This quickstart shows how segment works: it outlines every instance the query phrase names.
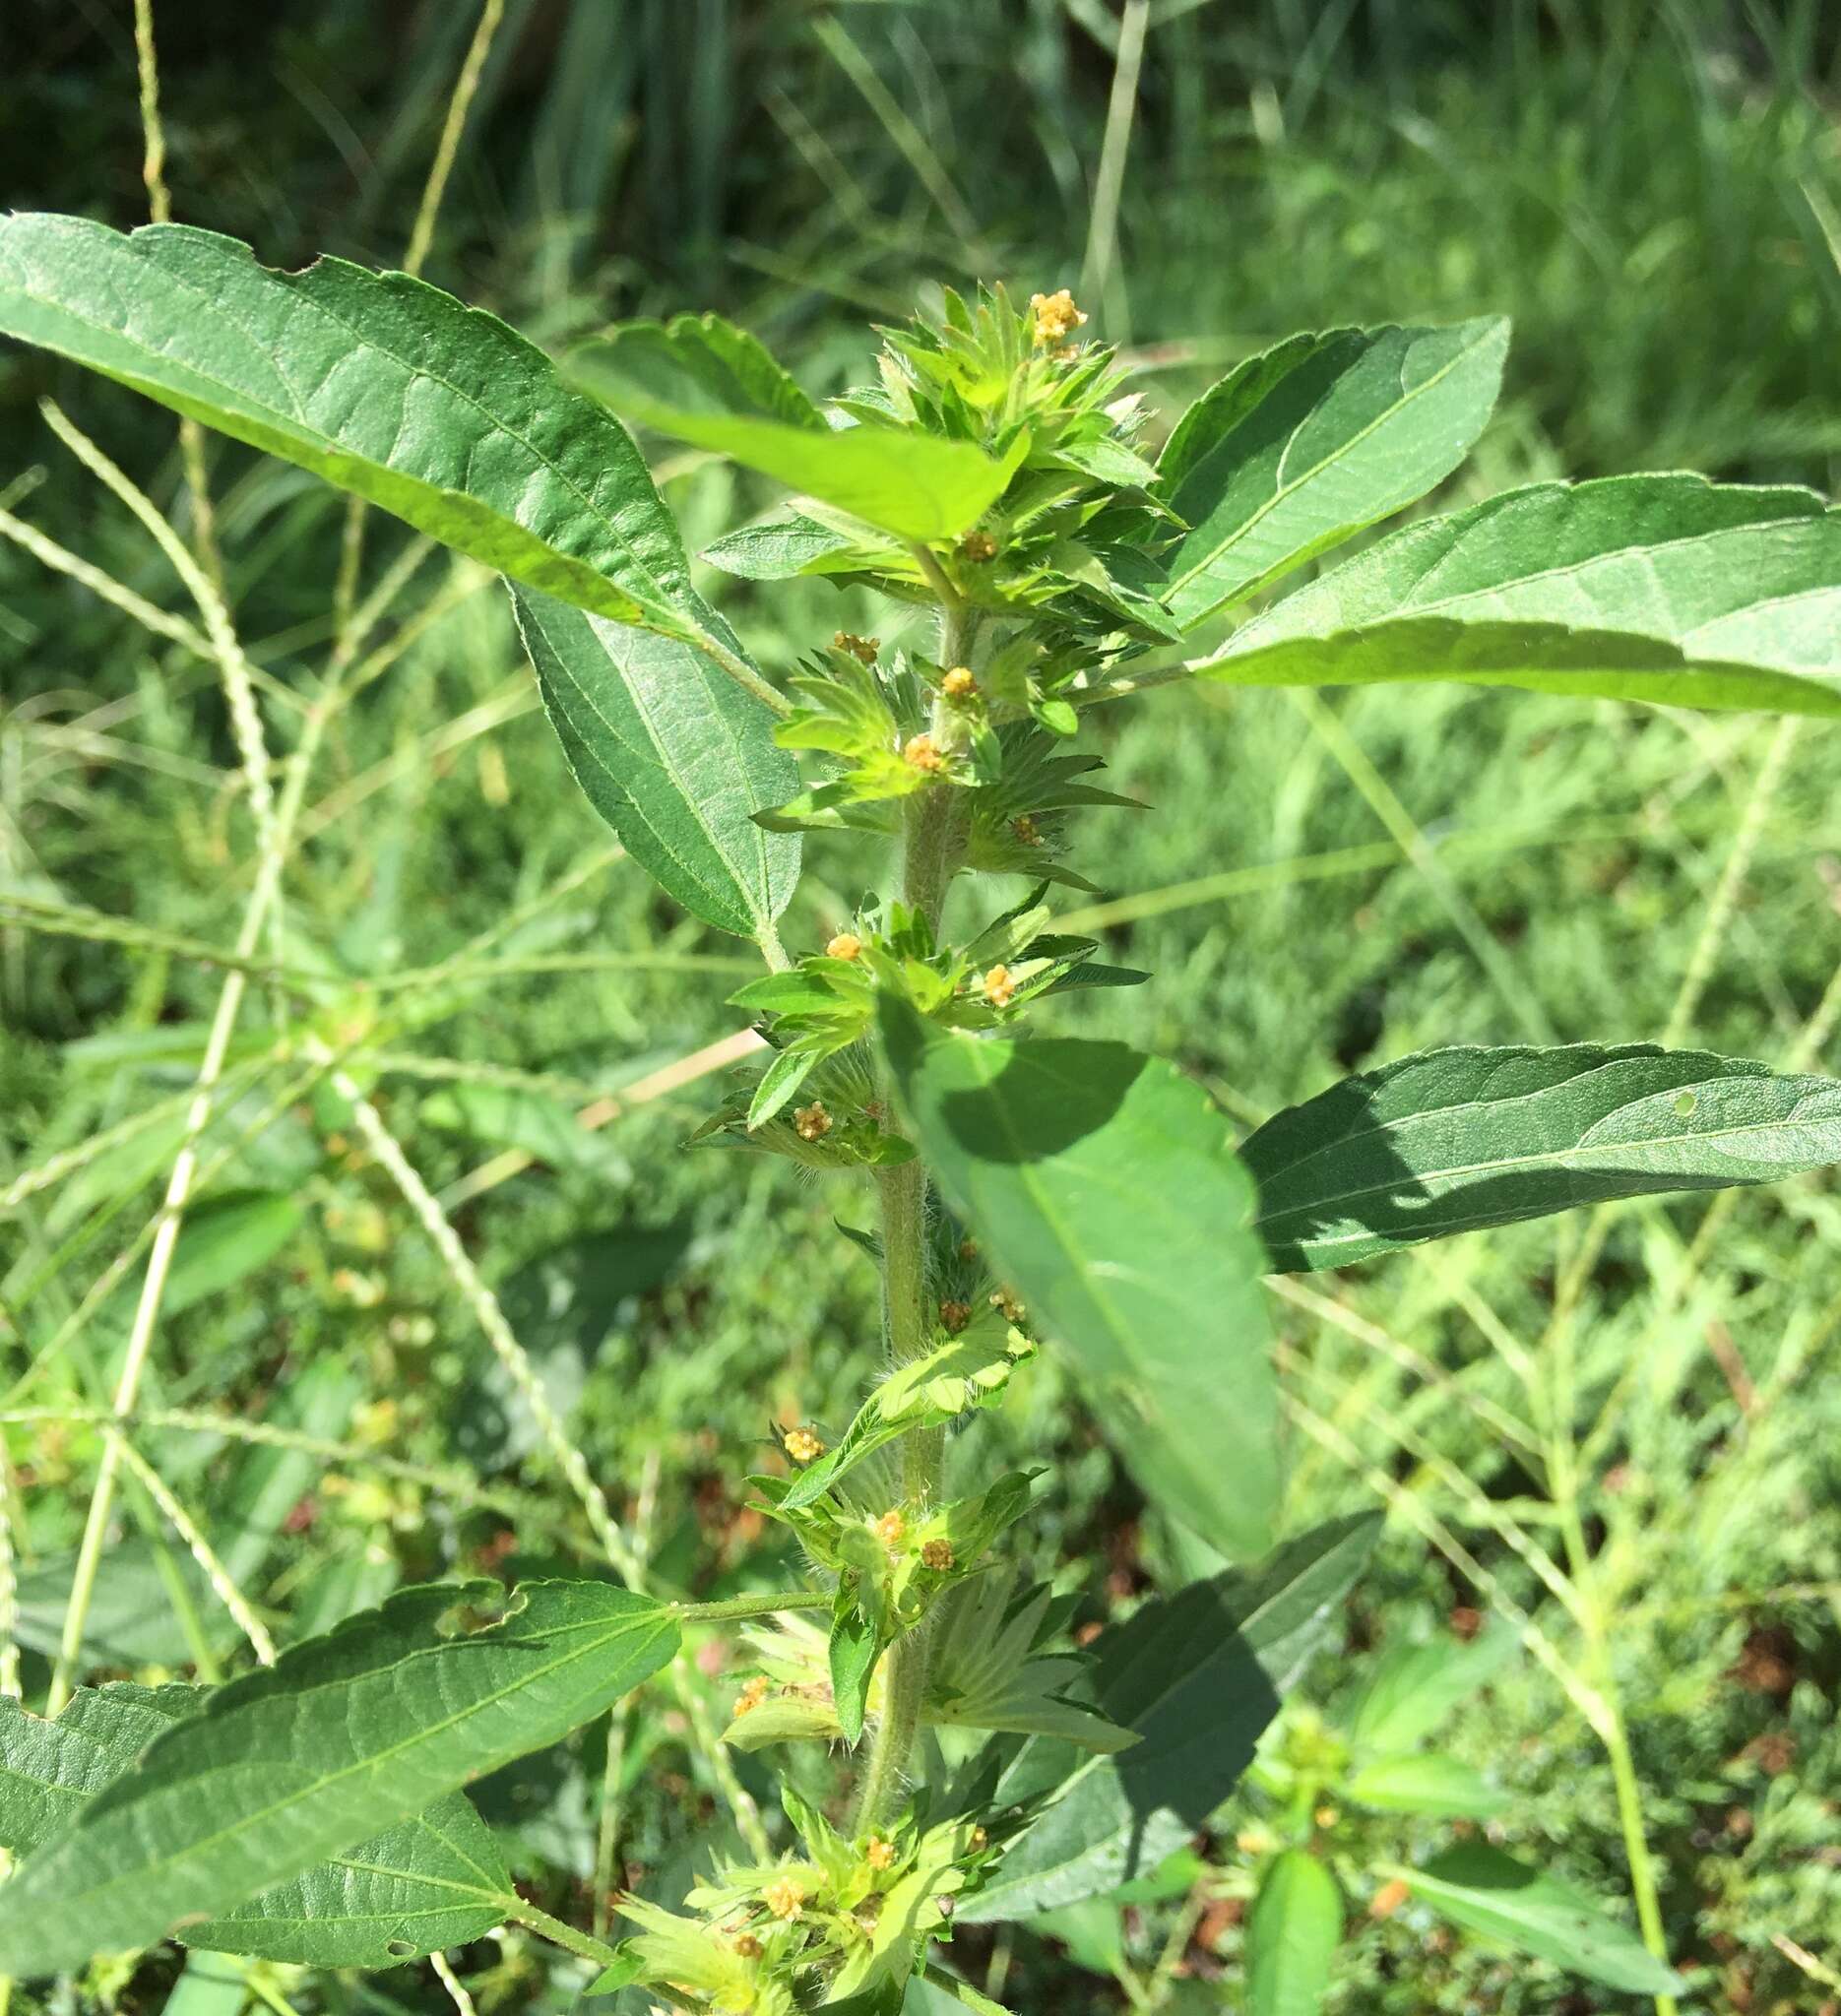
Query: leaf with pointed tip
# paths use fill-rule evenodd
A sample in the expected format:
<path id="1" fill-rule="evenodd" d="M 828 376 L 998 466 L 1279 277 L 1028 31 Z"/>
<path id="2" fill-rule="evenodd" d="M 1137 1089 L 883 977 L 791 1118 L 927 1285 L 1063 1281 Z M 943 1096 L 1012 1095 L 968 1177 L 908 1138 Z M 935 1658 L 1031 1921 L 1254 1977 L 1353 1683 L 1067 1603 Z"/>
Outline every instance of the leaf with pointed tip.
<path id="1" fill-rule="evenodd" d="M 1422 1241 L 1623 1197 L 1758 1184 L 1841 1161 L 1841 1081 L 1776 1072 L 1760 1063 L 1644 1045 L 1581 1046 L 1462 1048 L 1424 1052 L 1347 1081 L 1271 1118 L 1241 1145 L 1241 1157 L 1259 1189 L 1258 1228 L 1278 1272 L 1339 1266 Z"/>
<path id="2" fill-rule="evenodd" d="M 1086 1757 L 1066 1741 L 1034 1737 L 1012 1758 L 995 1786 L 996 1803 L 1051 1800 L 1012 1840 L 1001 1862 L 955 1916 L 968 1923 L 1019 1919 L 1110 1892 L 1153 1870 L 1206 1823 L 1250 1763 L 1258 1737 L 1316 1652 L 1370 1552 L 1381 1522 L 1365 1515 L 1329 1523 L 1287 1542 L 1255 1572 L 1229 1571 L 1148 1604 L 1094 1643 L 1090 1687 L 1104 1714 L 1140 1739 L 1114 1756 Z"/>
<path id="3" fill-rule="evenodd" d="M 1550 1874 L 1528 1866 L 1484 1843 L 1467 1843 L 1445 1852 L 1422 1868 L 1396 1867 L 1382 1871 L 1405 1882 L 1413 1893 L 1461 1927 L 1631 1994 L 1658 1995 L 1679 1992 L 1685 1985 L 1681 1977 L 1647 1950 L 1635 1933 L 1606 1915 L 1592 1898 Z"/>
<path id="4" fill-rule="evenodd" d="M 678 1624 L 667 1606 L 604 1583 L 552 1581 L 524 1584 L 510 1597 L 494 1582 L 416 1588 L 284 1655 L 278 1665 L 215 1689 L 201 1712 L 158 1735 L 132 1766 L 31 1854 L 6 1890 L 8 1910 L 0 1926 L 0 1971 L 20 1978 L 76 1969 L 97 1952 L 145 1946 L 181 1922 L 218 1918 L 253 1896 L 419 1812 L 467 1782 L 565 1735 L 654 1673 L 677 1650 Z M 469 1631 L 468 1611 L 502 1604 L 502 1620 Z"/>
<path id="5" fill-rule="evenodd" d="M 798 789 L 797 761 L 771 741 L 772 718 L 764 704 L 715 667 L 705 656 L 676 640 L 597 616 L 515 584 L 511 591 L 520 631 L 565 755 L 588 799 L 632 855 L 685 910 L 720 928 L 753 940 L 765 937 L 789 902 L 797 879 L 801 846 L 798 835 L 770 832 L 754 816 Z"/>
<path id="6" fill-rule="evenodd" d="M 125 235 L 86 219 L 20 213 L 0 220 L 0 331 L 77 361 L 213 428 L 308 470 L 516 580 L 604 616 L 717 648 L 698 618 L 682 543 L 633 441 L 604 408 L 565 385 L 547 356 L 498 319 L 401 273 L 380 274 L 329 257 L 295 274 L 263 268 L 241 241 L 189 226 L 158 224 Z"/>
<path id="7" fill-rule="evenodd" d="M 1808 490 L 1716 485 L 1690 474 L 1634 474 L 1576 484 L 1539 483 L 1396 532 L 1296 593 L 1238 633 L 1200 673 L 1233 685 L 1364 684 L 1384 681 L 1459 682 L 1708 709 L 1760 709 L 1832 718 L 1841 715 L 1841 513 Z"/>
<path id="8" fill-rule="evenodd" d="M 220 1920 L 186 1925 L 180 1937 L 193 1948 L 233 1952 L 300 1965 L 385 1967 L 476 1938 L 502 1922 L 517 1902 L 498 1845 L 464 1796 L 457 1791 L 419 1816 L 262 1893 Z M 79 1691 L 56 1721 L 40 1720 L 17 1702 L 0 1696 L 0 1846 L 22 1856 L 55 1833 L 93 1796 L 125 1772 L 154 1738 L 198 1712 L 207 1695 L 199 1688 L 175 1685 L 155 1689 L 118 1683 Z"/>
<path id="9" fill-rule="evenodd" d="M 1167 604 L 1184 632 L 1260 592 L 1290 570 L 1419 499 L 1459 466 L 1487 422 L 1497 395 L 1508 337 L 1507 321 L 1487 317 L 1448 328 L 1349 329 L 1295 337 L 1242 363 L 1187 410 L 1160 459 L 1158 494 L 1190 529 L 1168 557 Z"/>
<path id="10" fill-rule="evenodd" d="M 1459 1760 L 1436 1754 L 1410 1753 L 1377 1757 L 1356 1769 L 1344 1782 L 1346 1797 L 1373 1810 L 1475 1819 L 1493 1818 L 1510 1804 L 1506 1795 L 1489 1783 L 1475 1768 Z"/>
<path id="11" fill-rule="evenodd" d="M 1029 446 L 1025 434 L 1001 463 L 973 443 L 870 421 L 835 428 L 806 401 L 801 412 L 793 409 L 758 364 L 765 350 L 744 369 L 712 357 L 710 345 L 693 318 L 681 317 L 669 327 L 632 324 L 575 351 L 567 366 L 575 382 L 615 410 L 671 436 L 740 463 L 906 540 L 938 541 L 965 532 L 1000 496 Z M 731 329 L 729 337 L 752 343 Z"/>
<path id="12" fill-rule="evenodd" d="M 1348 1726 L 1349 1740 L 1358 1753 L 1404 1751 L 1431 1733 L 1459 1704 L 1487 1683 L 1518 1648 L 1520 1639 L 1509 1625 L 1498 1621 L 1468 1642 L 1440 1637 L 1389 1647 L 1371 1664 Z"/>
<path id="13" fill-rule="evenodd" d="M 1319 2016 L 1343 1931 L 1343 1900 L 1334 1876 L 1316 1857 L 1295 1848 L 1278 1855 L 1266 1870 L 1248 1920 L 1245 1955 L 1247 2016 Z"/>
<path id="14" fill-rule="evenodd" d="M 839 558 L 853 552 L 856 542 L 842 533 L 787 505 L 767 519 L 725 536 L 701 553 L 705 561 L 739 579 L 772 581 L 849 570 L 851 562 Z"/>
<path id="15" fill-rule="evenodd" d="M 1266 1257 L 1252 1227 L 1255 1192 L 1230 1146 L 1227 1124 L 1200 1090 L 1169 1065 L 1113 1043 L 1061 1040 L 1010 1041 L 932 1033 L 902 1003 L 884 998 L 882 1030 L 899 1091 L 921 1152 L 944 1191 L 1051 1341 L 1067 1353 L 1139 1482 L 1152 1499 L 1232 1556 L 1256 1556 L 1268 1544 L 1279 1489 L 1276 1394 L 1262 1277 Z"/>

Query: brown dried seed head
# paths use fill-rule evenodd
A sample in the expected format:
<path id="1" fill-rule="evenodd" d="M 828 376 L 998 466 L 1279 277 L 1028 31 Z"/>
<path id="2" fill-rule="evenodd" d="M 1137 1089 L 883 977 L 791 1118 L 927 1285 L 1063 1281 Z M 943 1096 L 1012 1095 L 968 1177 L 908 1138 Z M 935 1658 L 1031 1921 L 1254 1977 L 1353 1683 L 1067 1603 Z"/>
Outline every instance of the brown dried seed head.
<path id="1" fill-rule="evenodd" d="M 860 956 L 861 942 L 858 936 L 849 931 L 843 931 L 830 938 L 825 948 L 826 956 L 846 962 L 854 961 Z"/>
<path id="2" fill-rule="evenodd" d="M 923 731 L 910 737 L 902 750 L 903 759 L 911 766 L 925 773 L 937 773 L 945 767 L 945 759 L 931 735 Z"/>
<path id="3" fill-rule="evenodd" d="M 1051 295 L 1034 294 L 1031 298 L 1034 342 L 1039 346 L 1051 346 L 1060 344 L 1089 319 L 1075 304 L 1068 288 L 1061 288 Z"/>
<path id="4" fill-rule="evenodd" d="M 851 655 L 866 665 L 873 663 L 880 649 L 879 639 L 862 637 L 840 629 L 834 636 L 834 647 Z"/>
<path id="5" fill-rule="evenodd" d="M 1026 1312 L 1025 1306 L 1008 1286 L 1001 1286 L 988 1296 L 989 1305 L 999 1309 L 1007 1322 L 1017 1324 L 1023 1322 Z"/>
<path id="6" fill-rule="evenodd" d="M 984 1826 L 979 1825 L 974 1827 L 970 1839 L 970 1845 L 974 1852 L 984 1850 L 988 1843 L 988 1836 Z"/>
<path id="7" fill-rule="evenodd" d="M 783 1439 L 787 1455 L 794 1462 L 801 1465 L 809 1465 L 825 1452 L 825 1445 L 821 1438 L 807 1428 L 797 1427 L 788 1432 Z"/>
<path id="8" fill-rule="evenodd" d="M 795 1109 L 794 1115 L 794 1130 L 801 1139 L 808 1142 L 818 1142 L 832 1130 L 832 1119 L 822 1102 L 814 1101 L 810 1104 Z"/>
<path id="9" fill-rule="evenodd" d="M 992 535 L 981 530 L 974 530 L 965 534 L 960 542 L 959 550 L 962 557 L 971 563 L 984 563 L 994 559 L 998 550 L 998 542 Z"/>
<path id="10" fill-rule="evenodd" d="M 878 1516 L 872 1523 L 872 1530 L 879 1541 L 885 1545 L 892 1547 L 902 1540 L 906 1530 L 905 1517 L 899 1509 L 891 1509 Z"/>
<path id="11" fill-rule="evenodd" d="M 764 1949 L 761 1941 L 753 1933 L 744 1931 L 733 1939 L 733 1951 L 740 1957 L 747 1960 L 757 1960 L 762 1956 Z"/>
<path id="12" fill-rule="evenodd" d="M 941 1326 L 951 1335 L 957 1335 L 964 1330 L 970 1319 L 972 1311 L 969 1303 L 954 1298 L 940 1301 L 938 1313 Z"/>
<path id="13" fill-rule="evenodd" d="M 969 1235 L 959 1241 L 958 1256 L 962 1261 L 969 1263 L 979 1258 L 980 1249 L 976 1238 Z"/>
<path id="14" fill-rule="evenodd" d="M 999 964 L 992 967 L 983 977 L 981 988 L 989 1004 L 999 1008 L 1007 1007 L 1013 999 L 1017 989 L 1015 980 L 1005 965 Z"/>
<path id="15" fill-rule="evenodd" d="M 872 1869 L 884 1872 L 893 1865 L 897 1858 L 897 1851 L 892 1843 L 880 1837 L 872 1836 L 866 1847 L 865 1858 Z"/>
<path id="16" fill-rule="evenodd" d="M 942 691 L 949 699 L 958 700 L 969 698 L 977 692 L 977 681 L 969 667 L 958 665 L 946 671 L 941 682 Z"/>
<path id="17" fill-rule="evenodd" d="M 1021 814 L 1011 822 L 1012 835 L 1020 845 L 1031 848 L 1043 845 L 1043 838 L 1038 821 L 1031 814 Z"/>
<path id="18" fill-rule="evenodd" d="M 955 1565 L 955 1555 L 949 1544 L 941 1538 L 926 1541 L 921 1549 L 921 1561 L 926 1568 L 935 1572 L 946 1572 Z"/>
<path id="19" fill-rule="evenodd" d="M 772 1914 L 781 1921 L 789 1921 L 798 1916 L 802 1902 L 802 1894 L 797 1884 L 790 1878 L 782 1878 L 767 1886 L 763 1893 L 763 1900 Z"/>

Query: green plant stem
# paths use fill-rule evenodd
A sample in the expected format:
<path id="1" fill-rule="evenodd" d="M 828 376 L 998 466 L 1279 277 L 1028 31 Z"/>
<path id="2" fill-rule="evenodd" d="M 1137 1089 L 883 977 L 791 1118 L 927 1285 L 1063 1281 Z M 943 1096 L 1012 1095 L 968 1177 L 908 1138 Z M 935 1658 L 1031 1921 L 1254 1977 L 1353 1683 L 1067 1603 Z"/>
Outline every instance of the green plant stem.
<path id="1" fill-rule="evenodd" d="M 616 1951 L 604 1942 L 551 1916 L 527 1900 L 513 1895 L 505 1899 L 508 1916 L 568 1950 L 604 1968 L 615 1963 L 619 1957 Z"/>
<path id="2" fill-rule="evenodd" d="M 682 1604 L 671 1606 L 685 1622 L 710 1623 L 739 1619 L 796 1609 L 829 1608 L 833 1600 L 828 1592 L 817 1589 L 749 1595 L 703 1604 Z"/>

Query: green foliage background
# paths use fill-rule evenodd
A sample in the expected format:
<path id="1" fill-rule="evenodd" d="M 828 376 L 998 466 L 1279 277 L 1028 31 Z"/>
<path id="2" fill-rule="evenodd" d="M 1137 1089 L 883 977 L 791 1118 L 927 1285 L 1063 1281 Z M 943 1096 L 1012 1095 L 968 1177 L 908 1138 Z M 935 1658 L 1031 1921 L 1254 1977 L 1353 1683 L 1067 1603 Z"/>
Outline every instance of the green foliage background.
<path id="1" fill-rule="evenodd" d="M 1136 78 L 1117 73 L 1118 23 L 1101 0 L 974 0 L 825 6 L 802 0 L 508 0 L 427 274 L 554 345 L 615 316 L 720 306 L 831 390 L 928 281 L 1075 286 L 1105 335 L 1140 349 L 1168 411 L 1238 357 L 1298 327 L 1513 314 L 1506 401 L 1450 503 L 1531 476 L 1677 467 L 1836 490 L 1841 452 L 1841 39 L 1818 4 L 1156 4 Z M 1714 2007 L 1815 2010 L 1829 1993 L 1775 1939 L 1839 1970 L 1841 1211 L 1831 1180 L 1738 1200 L 1703 1265 L 1698 1203 L 1619 1210 L 1595 1257 L 1578 1223 L 1493 1234 L 1366 1266 L 1280 1304 L 1292 1393 L 1336 1434 L 1293 1433 L 1295 1523 L 1386 1499 L 1390 1537 L 1312 1698 L 1331 1707 L 1367 1648 L 1542 1593 L 1498 1529 L 1510 1517 L 1553 1545 L 1553 1510 L 1473 1403 L 1516 1404 L 1502 1343 L 1535 1347 L 1581 1253 L 1577 1383 L 1586 1527 L 1613 1611 L 1609 1676 L 1625 1702 L 1673 1946 Z M 501 599 L 452 594 L 438 564 L 416 578 L 427 625 L 336 730 L 287 891 L 294 960 L 377 976 L 436 966 L 517 905 L 534 909 L 429 1026 L 390 1036 L 380 1101 L 469 1245 L 549 1376 L 596 1474 L 670 1578 L 719 1595 L 774 1559 L 737 1491 L 771 1418 L 847 1419 L 874 1352 L 870 1267 L 832 1228 L 843 1196 L 748 1159 L 679 1152 L 722 1081 L 692 1083 L 488 1189 L 468 1174 L 549 1114 L 638 1080 L 737 1027 L 722 997 L 748 969 L 618 864 L 557 763 Z M 1841 963 L 1834 742 L 1827 729 L 1430 688 L 1350 695 L 1162 693 L 1101 723 L 1112 783 L 1155 810 L 1096 816 L 1085 855 L 1111 955 L 1156 972 L 1156 983 L 1057 1017 L 1174 1056 L 1246 1124 L 1360 1065 L 1437 1042 L 1662 1036 L 1783 1062 Z M 325 1093 L 282 1105 L 195 1217 L 159 1353 L 158 1404 L 304 1419 L 418 1473 L 354 1460 L 274 1473 L 215 1435 L 150 1430 L 143 1446 L 216 1533 L 241 1535 L 244 1584 L 293 1637 L 404 1576 L 557 1558 L 568 1510 L 442 1268 Z M 0 546 L 0 886 L 221 945 L 232 936 L 249 867 L 229 729 L 209 672 L 11 545 Z M 397 261 L 475 9 L 361 0 L 252 8 L 199 0 L 159 18 L 175 211 L 291 266 L 321 250 Z M 200 961 L 33 931 L 0 923 L 0 1172 L 9 1177 L 183 1089 L 218 981 Z M 0 92 L 0 190 L 8 204 L 138 220 L 140 136 L 126 9 L 16 0 Z M 165 607 L 181 600 L 145 533 L 55 449 L 33 406 L 49 390 L 162 501 L 183 501 L 169 422 L 152 408 L 13 350 L 0 360 L 0 503 Z M 1611 1778 L 1598 1741 L 1528 1658 L 1453 1725 L 1447 1745 L 1514 1792 L 1510 1837 L 1609 1897 L 1626 1889 Z M 1045 1362 L 977 1435 L 1052 1462 L 1038 1544 L 1097 1621 L 1194 1551 L 1156 1525 Z M 232 595 L 259 666 L 287 682 L 322 650 L 343 509 L 305 479 L 220 443 L 211 452 Z M 9 1386 L 158 1200 L 145 1135 L 0 1220 L 0 1367 Z M 1341 2009 L 1563 2012 L 1635 2005 L 1456 1941 L 1411 1911 L 1355 1927 Z M 632 1728 L 622 1840 L 633 1879 L 667 1896 L 726 1810 L 662 1698 Z M 30 1511 L 24 1621 L 34 1658 L 53 1634 L 97 1446 L 81 1422 L 8 1429 Z M 523 1872 L 558 1907 L 593 1866 L 600 1737 L 487 1787 Z M 107 1612 L 124 1670 L 229 1652 L 212 1607 L 167 1602 L 148 1506 Z M 1250 1805 L 1221 1818 L 1209 1893 L 1167 2007 L 1231 2008 Z M 978 1952 L 1018 2008 L 1126 2008 L 1127 1991 L 1070 1968 L 1092 1924 Z M 805 583 L 725 602 L 763 664 L 872 618 L 866 603 Z M 667 453 L 667 493 L 699 544 L 768 496 L 697 456 Z M 93 1405 L 128 1312 L 115 1297 L 28 1399 Z M 821 938 L 857 896 L 860 852 L 819 845 L 789 942 Z M 513 1938 L 466 1965 L 482 2009 L 554 2000 L 531 1947 Z M 1117 1931 L 1137 1979 L 1177 1921 L 1147 1903 Z M 1108 105 L 1131 110 L 1114 235 L 1104 226 Z M 1450 1831 L 1362 1822 L 1376 1858 Z M 441 2006 L 420 1969 L 379 1984 L 393 2006 Z M 253 1069 L 279 1034 L 256 1001 L 239 1040 Z M 151 2010 L 171 1977 L 149 1969 L 119 1991 Z M 355 2007 L 351 1989 L 322 1982 L 295 2005 Z M 717 1641 L 704 1712 L 727 1711 Z"/>

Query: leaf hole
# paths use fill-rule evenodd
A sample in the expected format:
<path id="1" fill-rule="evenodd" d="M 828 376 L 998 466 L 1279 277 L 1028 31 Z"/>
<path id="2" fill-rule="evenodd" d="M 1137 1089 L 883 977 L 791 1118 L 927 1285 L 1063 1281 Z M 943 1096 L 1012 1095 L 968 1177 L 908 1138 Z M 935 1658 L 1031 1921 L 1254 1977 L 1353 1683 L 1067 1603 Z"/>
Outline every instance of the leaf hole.
<path id="1" fill-rule="evenodd" d="M 436 1620 L 434 1629 L 439 1637 L 447 1640 L 476 1634 L 502 1624 L 514 1606 L 509 1601 L 503 1604 L 462 1602 L 449 1606 Z"/>
<path id="2" fill-rule="evenodd" d="M 1687 1118 L 1695 1112 L 1698 1104 L 1698 1095 L 1692 1091 L 1683 1091 L 1678 1095 L 1674 1102 L 1674 1109 L 1677 1115 L 1682 1118 Z"/>

